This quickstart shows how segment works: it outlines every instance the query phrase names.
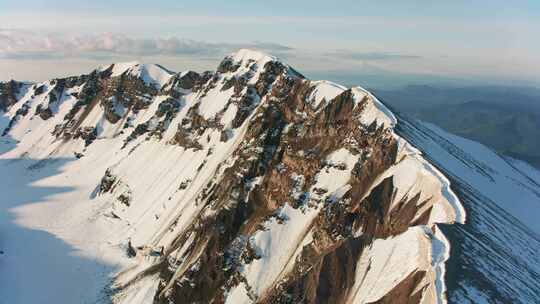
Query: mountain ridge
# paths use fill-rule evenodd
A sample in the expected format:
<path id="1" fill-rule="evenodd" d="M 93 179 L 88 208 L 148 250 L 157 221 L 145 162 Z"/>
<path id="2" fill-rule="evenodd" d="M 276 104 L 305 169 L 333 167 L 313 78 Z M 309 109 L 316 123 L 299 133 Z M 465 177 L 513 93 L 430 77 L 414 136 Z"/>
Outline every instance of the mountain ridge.
<path id="1" fill-rule="evenodd" d="M 54 197 L 57 202 L 76 202 L 64 210 L 55 208 L 58 226 L 55 234 L 74 243 L 79 250 L 114 264 L 119 270 L 109 288 L 114 303 L 176 302 L 261 303 L 321 302 L 336 303 L 388 303 L 393 302 L 446 303 L 445 265 L 451 246 L 437 225 L 465 223 L 465 211 L 446 177 L 423 157 L 421 152 L 394 130 L 402 123 L 374 95 L 359 87 L 349 89 L 324 81 L 311 81 L 275 57 L 249 50 L 241 50 L 224 58 L 214 72 L 146 73 L 133 72 L 131 63 L 115 71 L 114 65 L 80 76 L 54 80 L 25 87 L 14 85 L 0 87 L 0 103 L 6 106 L 9 122 L 4 130 L 4 139 L 15 144 L 2 158 L 39 160 L 30 166 L 38 170 L 56 158 L 72 159 L 58 173 L 48 178 L 50 185 L 70 185 L 77 189 Z"/>

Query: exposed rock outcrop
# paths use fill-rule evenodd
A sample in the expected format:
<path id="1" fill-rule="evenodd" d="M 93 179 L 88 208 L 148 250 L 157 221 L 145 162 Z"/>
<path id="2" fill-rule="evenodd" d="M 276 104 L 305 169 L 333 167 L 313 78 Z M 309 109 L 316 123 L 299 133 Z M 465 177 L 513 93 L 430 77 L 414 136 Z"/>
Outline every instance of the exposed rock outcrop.
<path id="1" fill-rule="evenodd" d="M 6 112 L 11 106 L 17 102 L 20 91 L 24 84 L 13 80 L 6 82 L 0 82 L 0 111 Z"/>

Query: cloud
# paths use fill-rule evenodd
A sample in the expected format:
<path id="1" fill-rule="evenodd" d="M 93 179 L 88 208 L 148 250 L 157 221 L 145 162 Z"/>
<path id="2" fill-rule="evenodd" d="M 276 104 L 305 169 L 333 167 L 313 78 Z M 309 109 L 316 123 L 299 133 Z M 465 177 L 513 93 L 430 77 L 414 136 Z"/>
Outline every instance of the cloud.
<path id="1" fill-rule="evenodd" d="M 419 59 L 423 57 L 417 55 L 403 54 L 383 52 L 357 52 L 351 51 L 339 50 L 331 53 L 326 53 L 326 55 L 331 57 L 356 61 L 383 61 L 400 60 Z"/>
<path id="2" fill-rule="evenodd" d="M 284 53 L 293 49 L 281 44 L 257 41 L 248 43 L 215 43 L 175 37 L 163 38 L 137 38 L 122 34 L 109 33 L 78 35 L 52 34 L 44 34 L 32 31 L 0 29 L 0 59 L 35 59 L 68 58 L 72 57 L 98 59 L 104 59 L 116 56 L 126 56 L 179 55 L 183 56 L 216 57 L 240 48 L 251 48 L 276 53 Z"/>

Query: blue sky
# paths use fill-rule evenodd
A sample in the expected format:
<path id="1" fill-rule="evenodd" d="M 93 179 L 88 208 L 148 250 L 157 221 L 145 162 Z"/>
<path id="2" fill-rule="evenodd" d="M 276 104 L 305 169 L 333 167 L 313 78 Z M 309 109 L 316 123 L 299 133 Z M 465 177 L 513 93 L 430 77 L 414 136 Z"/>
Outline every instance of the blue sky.
<path id="1" fill-rule="evenodd" d="M 300 16 L 358 16 L 360 11 L 366 10 L 370 12 L 364 15 L 382 15 L 386 17 L 438 15 L 452 17 L 469 17 L 476 18 L 480 17 L 491 18 L 495 15 L 511 14 L 517 17 L 536 17 L 540 8 L 538 1 L 503 1 L 499 0 L 481 1 L 465 1 L 461 0 L 447 1 L 414 0 L 408 1 L 372 1 L 352 0 L 330 1 L 313 0 L 309 1 L 286 1 L 282 0 L 268 1 L 214 1 L 193 1 L 159 0 L 154 1 L 140 0 L 103 0 L 85 1 L 63 0 L 29 0 L 25 1 L 3 1 L 0 5 L 0 9 L 14 11 L 26 11 L 31 10 L 55 12 L 60 11 L 78 11 L 83 10 L 103 13 L 104 8 L 115 15 L 122 13 L 145 13 L 152 11 L 161 14 L 178 14 L 213 15 L 220 16 L 224 15 L 235 16 L 245 15 L 276 16 L 276 10 L 283 12 L 277 15 Z"/>
<path id="2" fill-rule="evenodd" d="M 483 82 L 540 85 L 540 38 L 540 1 L 347 1 L 201 1 L 193 2 L 165 0 L 144 1 L 108 0 L 81 1 L 53 0 L 0 1 L 0 79 L 41 79 L 83 72 L 105 62 L 135 60 L 161 63 L 173 69 L 213 69 L 224 54 L 241 47 L 258 48 L 277 55 L 307 74 L 323 75 L 325 71 L 350 75 L 424 75 L 427 80 L 436 77 L 479 81 Z"/>

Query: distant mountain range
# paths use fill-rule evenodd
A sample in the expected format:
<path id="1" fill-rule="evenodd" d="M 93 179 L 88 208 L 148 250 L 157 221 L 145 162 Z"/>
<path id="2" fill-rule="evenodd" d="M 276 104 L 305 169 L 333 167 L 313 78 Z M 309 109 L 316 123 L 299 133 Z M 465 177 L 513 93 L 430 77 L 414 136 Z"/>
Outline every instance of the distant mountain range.
<path id="1" fill-rule="evenodd" d="M 406 115 L 425 121 L 433 123 L 450 132 L 482 143 L 505 155 L 526 161 L 540 169 L 540 90 L 533 88 L 505 87 L 464 87 L 458 88 L 423 86 L 416 85 L 394 90 L 375 89 L 376 95 L 396 110 Z"/>

